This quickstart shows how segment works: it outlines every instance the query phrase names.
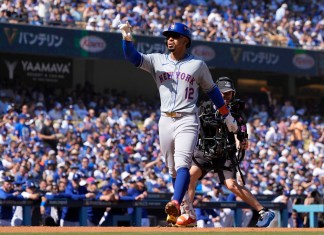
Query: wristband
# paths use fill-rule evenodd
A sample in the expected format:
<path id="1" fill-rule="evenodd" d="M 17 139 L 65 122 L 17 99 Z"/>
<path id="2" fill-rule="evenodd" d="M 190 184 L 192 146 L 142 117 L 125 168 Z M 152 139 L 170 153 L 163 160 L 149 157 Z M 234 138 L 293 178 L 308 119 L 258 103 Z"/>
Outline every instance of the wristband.
<path id="1" fill-rule="evenodd" d="M 226 117 L 229 113 L 229 111 L 227 107 L 225 106 L 227 105 L 223 105 L 223 106 L 219 108 L 219 111 L 222 116 Z"/>
<path id="2" fill-rule="evenodd" d="M 44 202 L 43 200 L 40 205 L 41 206 L 45 206 L 46 204 L 45 200 Z"/>

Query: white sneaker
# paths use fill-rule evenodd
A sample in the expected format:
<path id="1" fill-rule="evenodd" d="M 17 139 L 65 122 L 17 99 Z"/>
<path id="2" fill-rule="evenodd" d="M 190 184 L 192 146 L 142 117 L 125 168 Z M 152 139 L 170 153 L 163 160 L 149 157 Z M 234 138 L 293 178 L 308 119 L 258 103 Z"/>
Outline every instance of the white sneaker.
<path id="1" fill-rule="evenodd" d="M 260 215 L 258 221 L 256 225 L 258 227 L 268 227 L 273 219 L 275 218 L 275 213 L 271 211 L 265 211 L 264 213 Z"/>

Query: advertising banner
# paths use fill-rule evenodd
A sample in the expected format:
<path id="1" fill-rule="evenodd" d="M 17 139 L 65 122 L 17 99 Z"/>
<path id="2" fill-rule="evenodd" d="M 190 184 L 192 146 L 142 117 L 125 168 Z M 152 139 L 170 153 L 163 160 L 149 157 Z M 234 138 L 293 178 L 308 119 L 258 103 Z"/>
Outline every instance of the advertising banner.
<path id="1" fill-rule="evenodd" d="M 26 84 L 41 83 L 45 83 L 50 84 L 56 86 L 71 86 L 73 77 L 73 66 L 72 59 L 61 57 L 37 56 L 26 55 L 20 54 L 0 54 L 0 79 L 3 81 L 14 83 L 20 82 Z"/>
<path id="2" fill-rule="evenodd" d="M 21 53 L 70 57 L 74 58 L 78 57 L 120 60 L 124 59 L 122 48 L 121 34 L 117 32 L 100 32 L 53 27 L 32 26 L 0 23 L 0 52 Z M 199 41 L 193 40 L 190 52 L 199 58 L 203 59 L 210 68 L 221 68 L 239 70 L 246 70 L 278 73 L 296 75 L 302 75 L 315 76 L 319 74 L 319 66 L 320 52 L 314 51 L 274 47 L 245 45 L 240 44 Z M 141 36 L 135 35 L 135 45 L 139 52 L 144 53 L 162 53 L 166 51 L 164 37 Z"/>
<path id="3" fill-rule="evenodd" d="M 260 46 L 252 46 L 236 44 L 199 41 L 193 41 L 189 51 L 197 57 L 205 61 L 210 68 L 214 68 L 240 70 L 246 70 L 268 72 L 287 74 L 304 75 L 314 76 L 318 74 L 317 65 L 316 61 L 319 59 L 319 52 L 313 51 L 309 51 L 298 49 L 279 48 Z M 145 54 L 150 53 L 162 53 L 166 52 L 166 46 L 163 38 L 155 37 L 135 36 L 135 45 L 138 51 Z"/>
<path id="4" fill-rule="evenodd" d="M 75 58 L 76 57 L 96 58 L 107 59 L 123 59 L 121 47 L 121 37 L 119 33 L 105 33 L 56 27 L 51 27 L 33 26 L 13 24 L 6 24 L 0 23 L 0 52 L 21 53 L 58 56 L 63 56 Z"/>

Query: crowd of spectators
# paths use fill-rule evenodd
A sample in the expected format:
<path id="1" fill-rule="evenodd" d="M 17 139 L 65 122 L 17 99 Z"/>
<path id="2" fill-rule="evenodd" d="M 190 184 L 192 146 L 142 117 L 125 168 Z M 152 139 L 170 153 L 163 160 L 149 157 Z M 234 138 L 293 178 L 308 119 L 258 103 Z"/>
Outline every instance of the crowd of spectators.
<path id="1" fill-rule="evenodd" d="M 0 0 L 0 22 L 21 23 L 33 25 L 58 26 L 80 28 L 97 31 L 117 31 L 119 22 L 129 21 L 135 34 L 140 34 L 160 36 L 171 22 L 179 21 L 188 25 L 192 31 L 193 40 L 204 40 L 218 42 L 240 43 L 254 45 L 263 45 L 322 50 L 324 46 L 324 6 L 321 0 L 313 0 L 309 1 L 303 0 L 296 1 L 288 0 L 270 0 L 266 1 L 246 0 L 212 0 L 208 1 L 198 0 L 162 0 L 154 1 L 134 0 L 130 1 L 96 0 L 17 0 L 13 1 L 5 0 Z"/>
<path id="2" fill-rule="evenodd" d="M 160 151 L 157 122 L 160 114 L 158 102 L 147 103 L 143 98 L 131 99 L 121 92 L 107 90 L 101 94 L 93 91 L 90 84 L 76 87 L 72 92 L 21 88 L 0 89 L 0 169 L 1 179 L 6 176 L 13 177 L 14 184 L 21 185 L 31 180 L 44 192 L 53 192 L 53 183 L 63 192 L 76 177 L 81 186 L 89 187 L 95 193 L 101 190 L 114 189 L 117 193 L 122 190 L 125 196 L 131 197 L 135 200 L 145 199 L 146 192 L 165 193 L 173 192 L 172 182 Z M 284 191 L 291 195 L 300 196 L 295 203 L 301 204 L 316 192 L 324 197 L 324 128 L 323 117 L 307 107 L 300 107 L 289 100 L 282 103 L 271 98 L 271 93 L 267 91 L 268 102 L 259 103 L 251 97 L 246 101 L 246 108 L 250 146 L 241 167 L 245 173 L 246 185 L 255 194 L 279 194 Z M 210 192 L 218 183 L 213 173 L 208 173 L 206 177 L 197 184 L 197 192 L 204 194 Z M 84 197 L 94 198 L 93 194 Z"/>

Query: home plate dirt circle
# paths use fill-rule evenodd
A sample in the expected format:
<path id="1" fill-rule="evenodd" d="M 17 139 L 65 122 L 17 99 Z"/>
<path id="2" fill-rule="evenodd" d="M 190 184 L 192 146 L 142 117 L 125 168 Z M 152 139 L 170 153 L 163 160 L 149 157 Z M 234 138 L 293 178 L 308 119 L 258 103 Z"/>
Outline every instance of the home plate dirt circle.
<path id="1" fill-rule="evenodd" d="M 98 232 L 151 232 L 211 232 L 258 232 L 262 231 L 273 232 L 309 232 L 323 232 L 323 228 L 187 228 L 165 227 L 53 227 L 37 226 L 32 227 L 1 227 L 1 233 L 18 233 L 20 232 L 25 234 L 30 233 L 45 233 L 57 233 L 80 232 L 89 232 L 93 233 Z"/>

